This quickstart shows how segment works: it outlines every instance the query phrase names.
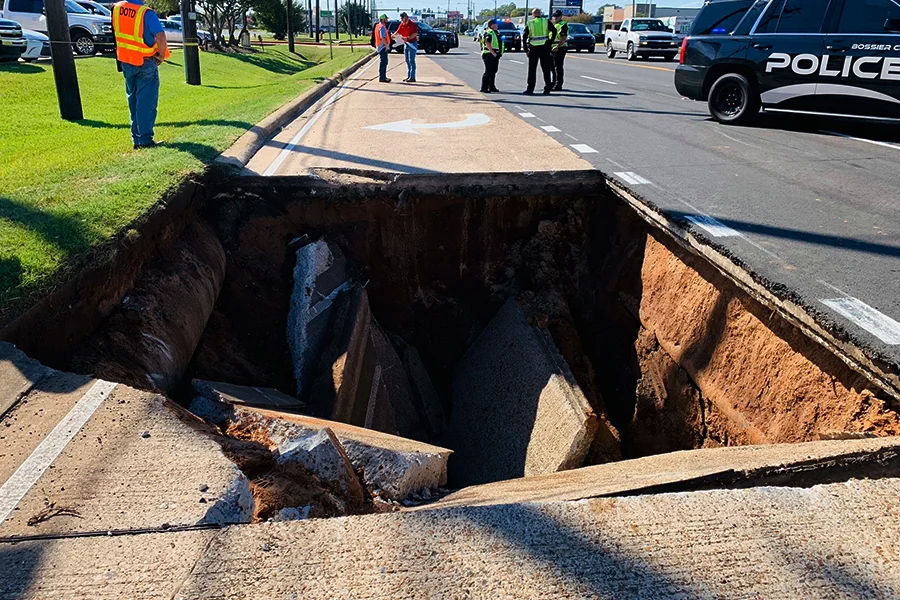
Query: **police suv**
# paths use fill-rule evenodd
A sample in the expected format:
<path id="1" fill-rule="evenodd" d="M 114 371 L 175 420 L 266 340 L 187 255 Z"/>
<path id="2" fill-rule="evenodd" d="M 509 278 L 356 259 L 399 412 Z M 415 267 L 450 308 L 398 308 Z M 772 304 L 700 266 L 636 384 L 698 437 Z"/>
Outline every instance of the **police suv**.
<path id="1" fill-rule="evenodd" d="M 900 0 L 713 0 L 705 4 L 681 46 L 680 63 L 676 71 L 675 85 L 679 93 L 691 99 L 708 101 L 710 113 L 718 122 L 735 124 L 751 120 L 763 106 L 768 111 L 799 112 L 900 121 Z"/>

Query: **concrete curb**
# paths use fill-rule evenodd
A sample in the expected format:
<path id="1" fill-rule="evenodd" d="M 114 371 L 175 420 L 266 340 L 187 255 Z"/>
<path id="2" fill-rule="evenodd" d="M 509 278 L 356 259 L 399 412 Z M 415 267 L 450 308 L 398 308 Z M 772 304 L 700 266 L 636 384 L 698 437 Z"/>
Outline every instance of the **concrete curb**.
<path id="1" fill-rule="evenodd" d="M 216 158 L 210 166 L 240 169 L 243 168 L 268 139 L 278 130 L 319 101 L 329 91 L 345 80 L 374 57 L 376 53 L 372 52 L 366 55 L 335 75 L 317 84 L 312 88 L 278 109 L 242 135 L 235 143 Z"/>

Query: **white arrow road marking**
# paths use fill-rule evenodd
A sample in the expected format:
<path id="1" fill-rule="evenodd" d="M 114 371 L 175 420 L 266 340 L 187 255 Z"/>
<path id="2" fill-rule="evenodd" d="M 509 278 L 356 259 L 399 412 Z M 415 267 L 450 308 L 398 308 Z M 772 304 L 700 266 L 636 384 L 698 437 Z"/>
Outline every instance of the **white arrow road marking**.
<path id="1" fill-rule="evenodd" d="M 581 75 L 581 77 L 590 80 L 603 83 L 614 85 L 618 85 L 619 84 L 615 82 L 593 77 Z"/>
<path id="2" fill-rule="evenodd" d="M 708 215 L 702 214 L 696 215 L 685 215 L 685 218 L 697 226 L 705 230 L 714 237 L 738 237 L 742 235 L 739 232 L 725 225 L 716 219 Z"/>
<path id="3" fill-rule="evenodd" d="M 484 125 L 490 122 L 490 118 L 484 114 L 477 113 L 475 114 L 467 114 L 466 119 L 456 122 L 427 124 L 429 123 L 417 124 L 413 124 L 412 119 L 364 127 L 368 129 L 415 134 L 419 134 L 418 130 L 427 129 L 441 129 L 464 128 L 480 126 Z"/>
<path id="4" fill-rule="evenodd" d="M 890 345 L 900 345 L 900 323 L 854 297 L 843 297 L 845 298 L 825 299 L 819 300 L 824 304 L 879 339 L 884 343 Z"/>
<path id="5" fill-rule="evenodd" d="M 631 185 L 635 185 L 650 184 L 650 181 L 633 172 L 617 172 L 613 174 L 618 177 L 627 183 Z"/>

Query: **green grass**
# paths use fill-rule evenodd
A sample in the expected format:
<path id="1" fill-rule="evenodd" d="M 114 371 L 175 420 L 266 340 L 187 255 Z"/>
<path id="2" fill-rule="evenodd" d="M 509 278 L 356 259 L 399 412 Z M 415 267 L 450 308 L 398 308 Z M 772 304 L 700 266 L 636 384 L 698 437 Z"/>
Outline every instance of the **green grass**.
<path id="1" fill-rule="evenodd" d="M 60 120 L 51 66 L 47 63 L 0 66 L 0 318 L 26 305 L 55 286 L 95 248 L 118 233 L 158 202 L 165 191 L 201 169 L 249 128 L 290 99 L 360 58 L 365 49 L 334 48 L 334 60 L 329 60 L 328 48 L 298 47 L 302 57 L 289 55 L 285 49 L 270 47 L 263 53 L 236 55 L 201 52 L 202 87 L 185 85 L 182 54 L 174 51 L 170 62 L 160 67 L 161 93 L 155 138 L 165 146 L 147 150 L 133 150 L 123 80 L 112 59 L 100 57 L 76 61 L 85 119 L 74 123 Z"/>

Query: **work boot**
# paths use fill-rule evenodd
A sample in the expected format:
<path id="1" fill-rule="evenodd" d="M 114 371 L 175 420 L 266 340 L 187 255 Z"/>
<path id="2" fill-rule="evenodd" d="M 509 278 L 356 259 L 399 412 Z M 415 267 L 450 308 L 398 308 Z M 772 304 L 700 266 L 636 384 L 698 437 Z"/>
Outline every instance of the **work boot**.
<path id="1" fill-rule="evenodd" d="M 483 93 L 487 93 L 485 94 L 491 93 L 491 90 L 481 89 L 480 92 Z"/>
<path id="2" fill-rule="evenodd" d="M 407 79 L 407 82 L 411 83 L 415 83 L 416 81 L 416 79 L 414 78 L 411 78 Z"/>
<path id="3" fill-rule="evenodd" d="M 386 78 L 384 79 L 380 79 L 379 82 L 386 83 L 390 83 L 392 80 L 390 78 Z"/>
<path id="4" fill-rule="evenodd" d="M 533 90 L 525 90 L 523 93 L 523 94 L 528 95 L 532 95 L 534 94 Z"/>
<path id="5" fill-rule="evenodd" d="M 543 93 L 543 95 L 550 95 L 551 91 L 551 88 L 544 88 Z"/>
<path id="6" fill-rule="evenodd" d="M 490 92 L 497 93 L 498 93 L 501 91 L 495 87 L 491 87 L 493 88 L 490 88 Z"/>

